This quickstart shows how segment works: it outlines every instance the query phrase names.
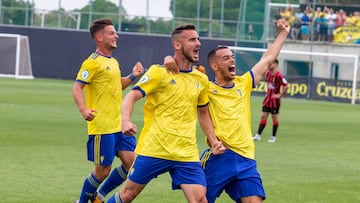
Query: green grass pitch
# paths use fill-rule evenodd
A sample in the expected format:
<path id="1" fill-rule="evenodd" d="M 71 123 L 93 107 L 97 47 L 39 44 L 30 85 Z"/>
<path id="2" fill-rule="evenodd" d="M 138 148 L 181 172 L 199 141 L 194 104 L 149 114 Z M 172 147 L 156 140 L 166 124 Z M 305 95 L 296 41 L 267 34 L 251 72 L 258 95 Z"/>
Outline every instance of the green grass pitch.
<path id="1" fill-rule="evenodd" d="M 6 79 L 0 78 L 0 195 L 0 202 L 35 203 L 58 203 L 73 202 L 78 196 L 85 176 L 89 174 L 93 167 L 92 163 L 86 160 L 86 125 L 75 105 L 71 95 L 72 81 L 43 79 L 25 80 Z M 263 134 L 263 141 L 256 143 L 256 156 L 259 170 L 262 176 L 267 195 L 266 203 L 317 203 L 360 202 L 360 106 L 341 103 L 322 102 L 285 98 L 282 102 L 277 142 L 273 144 L 266 143 L 271 131 L 271 119 Z M 165 174 L 153 180 L 138 197 L 134 202 L 163 202 L 170 203 L 187 202 L 181 191 L 172 191 L 169 175 Z M 253 133 L 257 129 L 260 116 L 262 97 L 252 97 L 252 123 Z M 142 106 L 144 99 L 137 103 L 133 118 L 140 129 L 142 124 Z M 205 147 L 203 135 L 199 129 L 198 137 L 199 149 L 203 151 Z M 233 202 L 223 193 L 217 203 Z M 115 159 L 114 164 L 119 164 L 119 160 Z"/>

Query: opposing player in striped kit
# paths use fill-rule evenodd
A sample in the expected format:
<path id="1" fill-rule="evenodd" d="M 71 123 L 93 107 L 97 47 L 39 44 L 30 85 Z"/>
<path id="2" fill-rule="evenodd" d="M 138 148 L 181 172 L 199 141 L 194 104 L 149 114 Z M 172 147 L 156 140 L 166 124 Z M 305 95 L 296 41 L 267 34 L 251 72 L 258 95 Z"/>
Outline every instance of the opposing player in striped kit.
<path id="1" fill-rule="evenodd" d="M 281 73 L 277 70 L 278 64 L 277 58 L 270 66 L 268 71 L 266 72 L 265 79 L 267 83 L 267 92 L 263 104 L 261 118 L 257 133 L 253 138 L 254 140 L 259 141 L 261 140 L 261 135 L 266 125 L 268 116 L 271 112 L 272 116 L 272 120 L 273 124 L 272 135 L 268 141 L 270 143 L 274 143 L 276 140 L 276 135 L 279 124 L 278 117 L 280 106 L 281 101 L 281 97 L 285 94 L 288 88 L 288 82 Z M 281 89 L 282 86 L 282 91 Z"/>

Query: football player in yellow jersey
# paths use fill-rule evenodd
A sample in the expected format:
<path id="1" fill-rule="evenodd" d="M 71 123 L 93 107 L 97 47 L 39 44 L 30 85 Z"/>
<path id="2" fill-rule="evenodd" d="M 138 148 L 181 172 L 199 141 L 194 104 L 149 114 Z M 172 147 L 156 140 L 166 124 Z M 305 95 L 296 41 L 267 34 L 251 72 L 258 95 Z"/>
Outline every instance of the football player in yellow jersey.
<path id="1" fill-rule="evenodd" d="M 251 118 L 250 99 L 252 88 L 255 87 L 264 75 L 269 66 L 277 57 L 289 33 L 290 27 L 286 21 L 280 19 L 277 23 L 279 30 L 277 37 L 272 45 L 264 54 L 261 59 L 252 69 L 241 76 L 236 76 L 236 67 L 234 55 L 230 49 L 226 47 L 219 47 L 209 52 L 208 59 L 209 64 L 215 75 L 216 80 L 209 85 L 209 109 L 217 137 L 227 148 L 225 152 L 220 155 L 216 155 L 209 149 L 204 152 L 201 157 L 202 165 L 205 171 L 207 184 L 207 198 L 209 203 L 214 203 L 216 198 L 225 190 L 228 194 L 235 202 L 250 203 L 261 203 L 265 197 L 265 193 L 259 172 L 257 170 L 255 158 L 255 152 L 251 129 Z"/>
<path id="2" fill-rule="evenodd" d="M 184 25 L 176 28 L 172 34 L 172 42 L 174 49 L 174 60 L 180 69 L 178 74 L 169 73 L 165 68 L 159 65 L 152 65 L 130 92 L 125 96 L 123 104 L 123 119 L 122 123 L 124 132 L 131 134 L 136 131 L 136 127 L 130 120 L 135 102 L 146 96 L 146 102 L 144 106 L 144 125 L 141 131 L 137 146 L 135 151 L 137 155 L 129 172 L 128 177 L 120 191 L 109 199 L 108 203 L 127 203 L 132 201 L 152 179 L 163 173 L 169 172 L 171 176 L 173 189 L 182 189 L 189 203 L 206 203 L 206 187 L 205 174 L 201 167 L 196 139 L 196 128 L 197 116 L 203 130 L 207 136 L 214 153 L 218 154 L 225 150 L 224 146 L 216 138 L 208 109 L 208 77 L 199 71 L 192 69 L 192 63 L 196 63 L 199 59 L 200 41 L 194 25 Z"/>
<path id="3" fill-rule="evenodd" d="M 85 178 L 81 192 L 80 197 L 76 202 L 83 203 L 102 201 L 97 199 L 96 191 L 100 184 L 108 177 L 97 194 L 101 196 L 105 195 L 123 182 L 126 178 L 127 173 L 135 157 L 134 150 L 136 145 L 136 141 L 134 136 L 123 135 L 121 128 L 121 116 L 122 90 L 126 88 L 136 77 L 141 75 L 144 71 L 141 63 L 139 62 L 134 66 L 131 74 L 126 77 L 121 77 L 121 73 L 118 61 L 112 57 L 112 52 L 117 46 L 118 36 L 110 19 L 99 19 L 94 21 L 90 28 L 90 33 L 96 45 L 96 50 L 82 64 L 77 76 L 72 92 L 75 102 L 81 114 L 88 124 L 88 140 L 87 144 L 88 160 L 94 162 L 94 169 L 89 176 Z M 108 178 L 112 163 L 115 156 L 118 156 L 122 160 L 122 165 L 114 169 Z"/>

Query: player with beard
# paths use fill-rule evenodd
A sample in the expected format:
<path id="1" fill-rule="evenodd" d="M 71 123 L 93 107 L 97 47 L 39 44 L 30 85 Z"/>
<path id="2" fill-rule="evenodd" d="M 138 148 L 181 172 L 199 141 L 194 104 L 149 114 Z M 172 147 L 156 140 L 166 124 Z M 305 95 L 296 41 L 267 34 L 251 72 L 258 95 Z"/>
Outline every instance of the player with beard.
<path id="1" fill-rule="evenodd" d="M 87 148 L 88 160 L 94 162 L 94 169 L 90 175 L 85 178 L 81 192 L 80 197 L 76 202 L 83 203 L 88 203 L 89 200 L 93 201 L 97 201 L 96 191 L 100 184 L 108 177 L 102 188 L 103 195 L 105 195 L 123 182 L 126 178 L 126 174 L 134 159 L 134 150 L 136 145 L 136 141 L 134 136 L 123 135 L 121 127 L 121 116 L 122 90 L 126 88 L 136 77 L 141 75 L 145 71 L 140 62 L 134 66 L 131 74 L 125 77 L 121 77 L 121 72 L 118 61 L 112 56 L 112 52 L 117 46 L 118 36 L 110 19 L 98 19 L 93 22 L 90 28 L 90 33 L 96 45 L 96 49 L 82 64 L 77 76 L 72 92 L 75 102 L 81 114 L 88 125 L 88 137 Z M 122 165 L 116 167 L 110 175 L 111 167 L 115 155 L 121 159 Z"/>
<path id="2" fill-rule="evenodd" d="M 208 57 L 208 62 L 215 75 L 216 80 L 209 84 L 208 95 L 209 93 L 209 109 L 217 137 L 224 145 L 227 148 L 223 154 L 217 155 L 210 149 L 205 150 L 201 158 L 202 165 L 205 171 L 207 184 L 207 198 L 209 203 L 214 203 L 217 197 L 225 190 L 228 194 L 235 202 L 250 203 L 261 203 L 265 197 L 265 193 L 260 175 L 257 169 L 255 158 L 255 148 L 251 130 L 251 116 L 250 99 L 252 89 L 257 85 L 264 75 L 270 65 L 277 57 L 288 35 L 290 28 L 287 22 L 281 19 L 277 23 L 279 32 L 274 42 L 264 54 L 260 60 L 251 70 L 240 76 L 236 76 L 236 65 L 233 52 L 228 47 L 219 47 L 209 52 Z"/>
<path id="3" fill-rule="evenodd" d="M 206 203 L 206 187 L 205 174 L 201 167 L 196 137 L 196 129 L 197 117 L 214 153 L 219 154 L 224 151 L 224 146 L 216 138 L 208 109 L 208 77 L 199 71 L 192 69 L 192 63 L 196 63 L 199 59 L 200 41 L 194 25 L 184 25 L 175 28 L 172 34 L 172 44 L 174 48 L 174 59 L 179 70 L 179 74 L 172 74 L 164 67 L 160 65 L 152 65 L 130 92 L 125 96 L 123 104 L 123 115 L 122 126 L 125 134 L 134 134 L 137 130 L 136 125 L 130 121 L 135 102 L 146 96 L 146 101 L 144 107 L 144 125 L 141 131 L 135 152 L 137 156 L 129 173 L 128 177 L 119 193 L 114 194 L 107 203 L 127 203 L 132 201 L 152 179 L 163 173 L 169 172 L 172 179 L 172 189 L 182 189 L 189 203 Z"/>

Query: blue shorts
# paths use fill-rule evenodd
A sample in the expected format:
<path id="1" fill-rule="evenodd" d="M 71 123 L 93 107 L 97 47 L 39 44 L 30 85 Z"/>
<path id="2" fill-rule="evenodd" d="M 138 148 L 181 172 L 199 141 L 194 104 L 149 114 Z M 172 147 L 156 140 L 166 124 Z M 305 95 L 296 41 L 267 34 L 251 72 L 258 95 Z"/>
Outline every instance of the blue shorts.
<path id="1" fill-rule="evenodd" d="M 265 193 L 260 175 L 256 167 L 256 161 L 242 156 L 230 150 L 226 150 L 224 154 L 220 155 L 213 155 L 210 151 L 210 149 L 206 149 L 201 156 L 201 163 L 205 170 L 206 179 L 207 183 L 207 198 L 209 203 L 213 203 L 218 196 L 219 196 L 224 189 L 235 202 L 239 202 L 241 197 L 255 196 L 259 196 L 265 199 Z"/>
<path id="2" fill-rule="evenodd" d="M 163 159 L 137 155 L 134 162 L 132 167 L 129 171 L 128 178 L 132 181 L 136 183 L 145 185 L 149 183 L 153 179 L 157 177 L 157 176 L 166 172 L 169 172 L 172 179 L 172 190 L 179 189 L 181 184 L 197 184 L 202 185 L 206 187 L 205 175 L 200 163 L 201 162 L 183 162 L 168 160 Z"/>
<path id="3" fill-rule="evenodd" d="M 121 132 L 111 134 L 95 135 L 89 135 L 87 146 L 88 160 L 93 162 L 102 166 L 108 166 L 112 165 L 113 160 L 116 155 L 118 151 L 134 151 L 136 146 L 136 140 L 134 136 L 125 135 Z"/>
<path id="4" fill-rule="evenodd" d="M 308 25 L 302 25 L 301 28 L 301 34 L 304 35 L 308 35 L 309 33 L 309 29 Z"/>

